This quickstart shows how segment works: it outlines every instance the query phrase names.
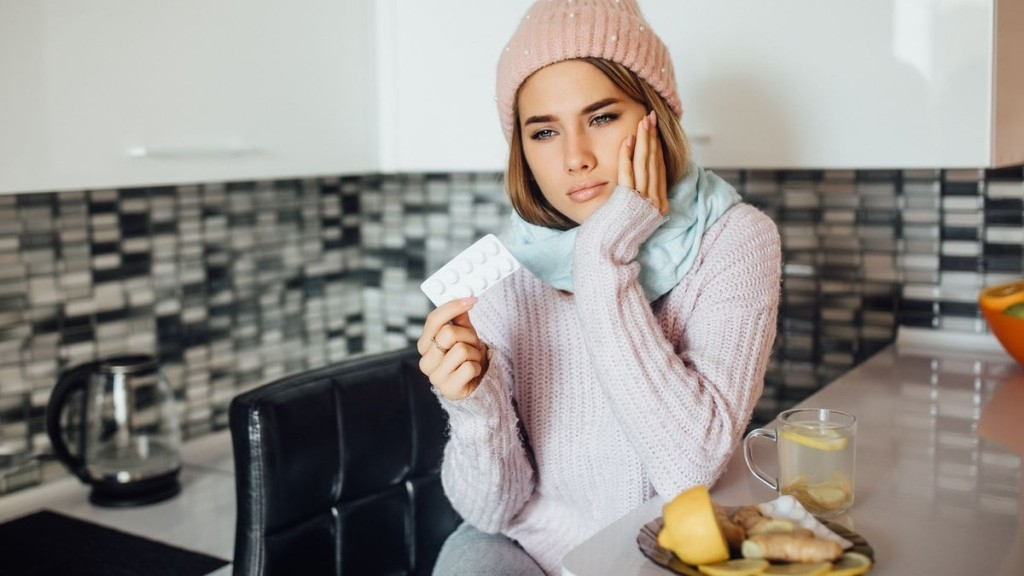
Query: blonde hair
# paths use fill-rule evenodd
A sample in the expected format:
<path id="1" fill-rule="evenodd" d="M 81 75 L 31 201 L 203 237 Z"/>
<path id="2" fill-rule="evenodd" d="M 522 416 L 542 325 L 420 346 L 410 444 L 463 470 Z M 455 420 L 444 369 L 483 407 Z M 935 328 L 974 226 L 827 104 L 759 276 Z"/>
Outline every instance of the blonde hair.
<path id="1" fill-rule="evenodd" d="M 660 138 L 666 170 L 666 183 L 670 192 L 686 173 L 690 155 L 688 142 L 678 119 L 661 95 L 645 81 L 623 65 L 601 58 L 583 58 L 582 60 L 595 66 L 630 98 L 644 105 L 647 111 L 654 110 L 658 118 L 657 128 Z M 578 224 L 559 212 L 545 199 L 534 178 L 526 160 L 522 145 L 517 92 L 514 105 L 514 123 L 510 139 L 509 154 L 505 179 L 512 206 L 523 220 L 532 224 L 562 230 L 572 229 Z"/>

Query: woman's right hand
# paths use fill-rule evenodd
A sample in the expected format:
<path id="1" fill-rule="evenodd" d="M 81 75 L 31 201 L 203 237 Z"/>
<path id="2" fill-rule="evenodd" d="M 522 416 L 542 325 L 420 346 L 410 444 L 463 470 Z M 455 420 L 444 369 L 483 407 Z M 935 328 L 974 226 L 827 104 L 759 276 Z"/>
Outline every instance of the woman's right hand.
<path id="1" fill-rule="evenodd" d="M 467 397 L 475 390 L 487 368 L 487 347 L 479 338 L 469 318 L 468 312 L 478 300 L 474 296 L 451 301 L 438 307 L 427 316 L 421 336 L 417 342 L 417 348 L 421 356 L 419 368 L 444 397 L 450 400 L 459 400 Z"/>

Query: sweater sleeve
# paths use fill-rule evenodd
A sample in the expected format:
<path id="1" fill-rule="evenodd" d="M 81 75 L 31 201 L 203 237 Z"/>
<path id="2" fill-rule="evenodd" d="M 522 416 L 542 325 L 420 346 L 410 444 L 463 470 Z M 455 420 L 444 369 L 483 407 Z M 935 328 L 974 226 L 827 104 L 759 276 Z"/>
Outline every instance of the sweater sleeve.
<path id="1" fill-rule="evenodd" d="M 657 492 L 669 497 L 694 484 L 712 485 L 721 474 L 750 417 L 763 386 L 763 378 L 774 339 L 781 270 L 780 242 L 774 222 L 752 207 L 741 204 L 733 207 L 705 232 L 699 258 L 678 286 L 663 299 L 660 324 L 637 279 L 640 265 L 634 261 L 640 246 L 659 224 L 659 213 L 632 191 L 622 188 L 580 228 L 574 259 L 574 281 L 578 319 L 589 337 L 588 350 L 603 390 L 635 451 L 639 454 Z"/>
<path id="2" fill-rule="evenodd" d="M 468 522 L 481 531 L 495 533 L 504 530 L 530 497 L 534 487 L 534 471 L 520 428 L 519 419 L 511 392 L 512 372 L 508 357 L 501 344 L 489 342 L 489 366 L 476 390 L 466 398 L 454 402 L 436 394 L 449 417 L 449 439 L 445 447 L 441 473 L 444 490 L 456 511 Z M 481 301 L 473 312 L 475 324 L 482 315 L 484 324 L 488 324 L 487 304 Z M 486 330 L 479 333 L 486 340 Z"/>

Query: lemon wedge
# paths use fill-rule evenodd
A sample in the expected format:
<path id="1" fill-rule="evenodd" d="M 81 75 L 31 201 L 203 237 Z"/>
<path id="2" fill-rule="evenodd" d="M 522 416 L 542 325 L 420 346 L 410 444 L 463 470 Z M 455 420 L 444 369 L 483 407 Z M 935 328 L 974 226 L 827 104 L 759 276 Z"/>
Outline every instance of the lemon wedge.
<path id="1" fill-rule="evenodd" d="M 837 451 L 845 449 L 848 443 L 848 438 L 835 430 L 821 427 L 802 426 L 783 429 L 779 436 L 783 439 L 819 450 L 828 451 Z"/>
<path id="2" fill-rule="evenodd" d="M 715 514 L 713 505 L 707 486 L 697 485 L 680 493 L 663 507 L 663 515 L 664 525 L 658 534 L 657 541 L 661 547 L 671 551 L 685 563 L 692 565 L 711 564 L 728 560 L 730 556 L 728 546 Z"/>
<path id="3" fill-rule="evenodd" d="M 872 562 L 866 555 L 856 552 L 845 552 L 839 559 L 834 562 L 830 576 L 855 576 L 866 573 L 872 567 Z"/>
<path id="4" fill-rule="evenodd" d="M 709 576 L 759 576 L 771 565 L 767 560 L 759 559 L 733 559 L 712 564 L 699 565 L 698 568 L 700 572 Z"/>
<path id="5" fill-rule="evenodd" d="M 832 567 L 832 563 L 828 562 L 817 562 L 813 563 L 802 563 L 774 564 L 761 573 L 765 576 L 779 575 L 788 576 L 821 576 L 828 575 Z"/>

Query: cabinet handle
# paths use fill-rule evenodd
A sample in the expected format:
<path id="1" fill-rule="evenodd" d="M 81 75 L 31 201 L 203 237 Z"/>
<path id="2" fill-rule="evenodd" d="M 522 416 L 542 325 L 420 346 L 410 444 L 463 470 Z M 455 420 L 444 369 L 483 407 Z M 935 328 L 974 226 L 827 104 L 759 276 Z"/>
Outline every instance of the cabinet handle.
<path id="1" fill-rule="evenodd" d="M 707 132 L 694 132 L 696 133 L 688 134 L 688 137 L 690 141 L 696 144 L 709 144 L 712 139 L 711 133 Z"/>
<path id="2" fill-rule="evenodd" d="M 155 146 L 136 146 L 128 148 L 126 152 L 129 157 L 138 158 L 190 158 L 236 156 L 250 155 L 262 152 L 260 148 L 252 146 L 226 145 L 196 146 L 187 146 L 157 145 Z"/>

